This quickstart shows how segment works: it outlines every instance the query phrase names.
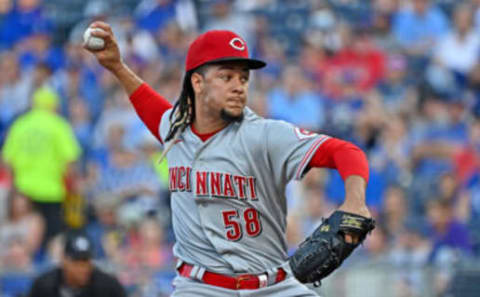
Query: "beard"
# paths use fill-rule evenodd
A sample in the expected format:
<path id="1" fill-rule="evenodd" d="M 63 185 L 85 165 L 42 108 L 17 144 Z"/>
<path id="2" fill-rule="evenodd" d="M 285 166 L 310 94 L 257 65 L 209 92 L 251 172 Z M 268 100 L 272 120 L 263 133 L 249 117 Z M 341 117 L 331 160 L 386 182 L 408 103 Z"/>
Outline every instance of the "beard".
<path id="1" fill-rule="evenodd" d="M 220 113 L 221 118 L 227 123 L 240 122 L 243 120 L 244 117 L 243 110 L 242 113 L 238 115 L 234 115 L 228 112 L 227 110 L 223 109 L 222 109 Z"/>

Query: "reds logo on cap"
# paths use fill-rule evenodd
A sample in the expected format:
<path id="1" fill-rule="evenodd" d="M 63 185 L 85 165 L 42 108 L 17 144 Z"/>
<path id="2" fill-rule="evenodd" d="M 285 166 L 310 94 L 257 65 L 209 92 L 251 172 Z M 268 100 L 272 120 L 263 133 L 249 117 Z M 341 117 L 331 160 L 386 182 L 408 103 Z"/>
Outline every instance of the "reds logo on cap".
<path id="1" fill-rule="evenodd" d="M 245 42 L 241 39 L 237 37 L 234 37 L 229 43 L 233 48 L 238 50 L 243 51 L 245 48 Z"/>
<path id="2" fill-rule="evenodd" d="M 246 42 L 237 34 L 231 31 L 225 30 L 212 30 L 204 33 L 197 37 L 191 44 L 187 53 L 185 68 L 189 71 L 207 63 L 212 63 L 226 61 L 245 61 L 247 64 L 249 69 L 256 69 L 264 67 L 266 63 L 262 61 L 250 58 L 249 57 L 248 48 Z"/>

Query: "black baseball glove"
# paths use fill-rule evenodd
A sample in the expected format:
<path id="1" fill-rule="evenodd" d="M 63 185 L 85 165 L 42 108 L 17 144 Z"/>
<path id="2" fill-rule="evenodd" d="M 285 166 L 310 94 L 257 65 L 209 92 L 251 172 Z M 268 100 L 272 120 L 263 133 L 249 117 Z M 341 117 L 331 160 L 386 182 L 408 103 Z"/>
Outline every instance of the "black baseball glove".
<path id="1" fill-rule="evenodd" d="M 317 286 L 320 285 L 320 281 L 340 266 L 344 260 L 348 257 L 357 246 L 363 242 L 369 232 L 375 228 L 375 222 L 373 219 L 341 211 L 335 211 L 329 218 L 324 220 L 320 226 L 302 243 L 294 254 L 289 260 L 294 276 L 302 283 L 313 283 Z M 354 244 L 345 242 L 344 234 L 349 234 L 358 236 L 359 241 Z"/>

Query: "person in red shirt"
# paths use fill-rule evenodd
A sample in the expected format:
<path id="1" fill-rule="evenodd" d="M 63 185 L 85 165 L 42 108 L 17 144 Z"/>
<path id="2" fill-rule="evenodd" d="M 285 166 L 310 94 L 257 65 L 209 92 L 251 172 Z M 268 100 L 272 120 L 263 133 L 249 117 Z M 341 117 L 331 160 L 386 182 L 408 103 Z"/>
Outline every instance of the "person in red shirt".
<path id="1" fill-rule="evenodd" d="M 368 33 L 365 29 L 358 29 L 351 33 L 349 28 L 343 41 L 346 43 L 326 64 L 328 65 L 324 69 L 323 88 L 328 95 L 335 99 L 340 99 L 351 94 L 347 92 L 349 86 L 353 89 L 354 94 L 362 94 L 370 90 L 384 77 L 385 71 L 385 56 L 383 52 L 376 48 Z"/>

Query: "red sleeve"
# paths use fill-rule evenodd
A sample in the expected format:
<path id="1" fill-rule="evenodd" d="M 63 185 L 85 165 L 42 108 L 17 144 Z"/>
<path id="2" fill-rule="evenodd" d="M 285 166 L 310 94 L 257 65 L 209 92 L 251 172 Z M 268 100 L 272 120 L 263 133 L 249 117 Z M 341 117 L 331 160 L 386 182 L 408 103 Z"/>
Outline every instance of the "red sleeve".
<path id="1" fill-rule="evenodd" d="M 171 103 L 161 96 L 149 86 L 145 83 L 144 83 L 139 87 L 131 94 L 130 99 L 137 113 L 140 118 L 155 137 L 163 144 L 163 142 L 159 133 L 159 127 L 162 116 L 166 111 L 172 107 Z"/>
<path id="2" fill-rule="evenodd" d="M 330 138 L 323 143 L 316 151 L 309 164 L 309 167 L 324 167 L 337 169 L 343 180 L 352 175 L 358 175 L 364 178 L 367 183 L 368 183 L 369 174 L 368 163 L 367 159 L 363 151 L 353 144 L 349 142 L 334 138 Z"/>

